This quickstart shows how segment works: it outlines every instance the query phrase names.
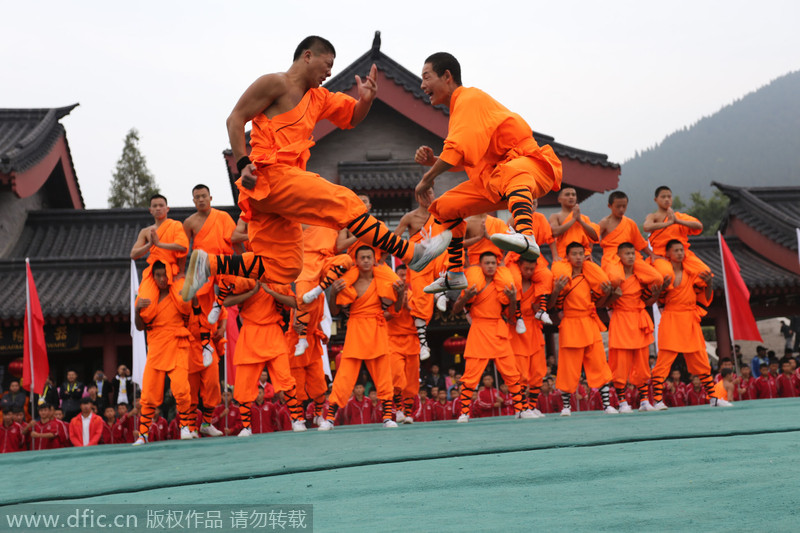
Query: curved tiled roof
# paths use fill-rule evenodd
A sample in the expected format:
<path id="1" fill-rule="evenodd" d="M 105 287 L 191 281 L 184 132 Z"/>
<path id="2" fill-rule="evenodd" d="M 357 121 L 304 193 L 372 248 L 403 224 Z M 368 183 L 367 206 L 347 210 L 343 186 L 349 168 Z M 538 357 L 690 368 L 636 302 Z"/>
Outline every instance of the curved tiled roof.
<path id="1" fill-rule="evenodd" d="M 78 104 L 59 108 L 15 109 L 0 109 L 0 172 L 5 173 L 24 171 L 32 166 L 46 155 L 56 141 L 65 131 L 59 120 L 70 113 Z"/>
<path id="2" fill-rule="evenodd" d="M 800 187 L 740 187 L 711 182 L 723 193 L 730 198 L 730 203 L 724 219 L 734 216 L 766 237 L 791 250 L 798 250 L 796 228 L 800 228 Z"/>
<path id="3" fill-rule="evenodd" d="M 421 166 L 413 161 L 392 161 L 341 162 L 337 165 L 341 185 L 356 191 L 383 190 L 409 190 L 413 191 L 423 174 Z"/>

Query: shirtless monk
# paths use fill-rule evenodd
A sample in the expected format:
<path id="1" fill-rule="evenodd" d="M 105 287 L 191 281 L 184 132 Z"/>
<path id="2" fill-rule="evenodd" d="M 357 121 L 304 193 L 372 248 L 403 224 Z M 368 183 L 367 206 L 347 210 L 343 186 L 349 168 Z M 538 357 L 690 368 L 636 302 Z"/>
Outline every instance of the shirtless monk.
<path id="1" fill-rule="evenodd" d="M 650 233 L 649 240 L 652 251 L 651 260 L 654 267 L 665 277 L 672 274 L 672 268 L 670 261 L 666 259 L 666 244 L 673 239 L 681 242 L 685 253 L 683 267 L 698 274 L 709 270 L 708 266 L 699 259 L 689 248 L 688 236 L 693 235 L 699 235 L 703 230 L 703 224 L 697 219 L 683 213 L 675 212 L 672 208 L 673 197 L 672 192 L 667 186 L 659 186 L 655 192 L 655 201 L 658 207 L 656 211 L 647 215 L 643 225 L 643 230 Z"/>
<path id="2" fill-rule="evenodd" d="M 302 271 L 302 223 L 340 230 L 346 226 L 360 241 L 401 258 L 411 269 L 420 270 L 447 248 L 451 234 L 447 232 L 427 243 L 410 243 L 394 235 L 367 211 L 366 207 L 352 191 L 305 170 L 315 125 L 324 118 L 343 129 L 353 128 L 365 118 L 377 93 L 377 67 L 373 65 L 367 78 L 355 77 L 359 100 L 342 93 L 332 93 L 320 86 L 330 75 L 336 52 L 330 42 L 320 37 L 312 36 L 303 40 L 295 51 L 292 65 L 286 72 L 269 74 L 258 78 L 242 95 L 227 120 L 230 142 L 241 176 L 237 183 L 240 192 L 239 201 L 248 229 L 253 252 L 240 255 L 210 255 L 200 250 L 194 251 L 187 270 L 188 280 L 183 295 L 187 301 L 204 284 L 210 275 L 229 274 L 282 284 L 292 283 Z M 252 125 L 250 142 L 252 149 L 248 157 L 244 126 L 250 121 Z"/>
<path id="3" fill-rule="evenodd" d="M 565 276 L 571 277 L 573 268 L 566 256 L 566 248 L 571 242 L 578 242 L 584 248 L 585 261 L 592 262 L 592 252 L 593 244 L 599 241 L 600 227 L 591 221 L 588 216 L 582 214 L 577 201 L 577 193 L 575 187 L 566 186 L 559 191 L 558 200 L 561 206 L 561 211 L 551 214 L 549 219 L 556 244 L 557 255 L 553 259 L 551 270 L 555 279 Z M 595 279 L 591 276 L 602 272 L 598 269 L 588 268 L 584 274 L 591 283 L 602 283 L 607 276 L 602 275 L 603 279 Z"/>
<path id="4" fill-rule="evenodd" d="M 200 249 L 210 254 L 233 254 L 232 236 L 236 228 L 236 224 L 228 213 L 211 207 L 212 196 L 210 194 L 210 190 L 206 185 L 198 184 L 192 190 L 193 201 L 197 211 L 186 219 L 183 224 L 186 234 L 192 245 L 192 249 Z M 208 316 L 208 321 L 211 325 L 216 323 L 222 308 L 223 297 L 214 299 L 212 308 Z M 218 295 L 219 290 L 214 281 L 210 280 L 208 284 L 198 291 L 198 296 L 210 292 L 214 295 Z"/>
<path id="5" fill-rule="evenodd" d="M 539 248 L 534 238 L 531 224 L 532 200 L 560 188 L 562 173 L 561 164 L 550 146 L 539 147 L 533 137 L 531 128 L 519 115 L 510 111 L 481 90 L 461 86 L 461 66 L 451 54 L 440 52 L 427 57 L 423 67 L 421 88 L 429 97 L 432 105 L 445 105 L 450 111 L 448 134 L 441 153 L 437 158 L 430 147 L 422 146 L 415 153 L 417 163 L 431 167 L 423 176 L 415 191 L 419 204 L 428 206 L 437 221 L 452 231 L 452 240 L 448 249 L 447 272 L 424 290 L 428 292 L 441 292 L 451 289 L 465 289 L 468 285 L 463 269 L 462 251 L 466 227 L 464 220 L 468 216 L 508 208 L 514 218 L 515 234 L 496 234 L 491 236 L 492 241 L 503 250 L 514 251 L 535 261 L 539 254 Z M 444 172 L 465 170 L 469 179 L 446 192 L 430 205 L 426 191 L 433 187 L 436 177 Z"/>
<path id="6" fill-rule="evenodd" d="M 150 213 L 154 219 L 154 224 L 141 230 L 131 250 L 130 257 L 135 260 L 150 252 L 147 259 L 148 267 L 143 271 L 139 294 L 142 298 L 154 301 L 158 298 L 159 290 L 152 276 L 152 266 L 157 260 L 166 265 L 166 271 L 167 279 L 170 284 L 183 272 L 183 265 L 189 244 L 181 223 L 173 219 L 168 218 L 169 209 L 166 198 L 159 194 L 151 196 L 150 203 Z"/>

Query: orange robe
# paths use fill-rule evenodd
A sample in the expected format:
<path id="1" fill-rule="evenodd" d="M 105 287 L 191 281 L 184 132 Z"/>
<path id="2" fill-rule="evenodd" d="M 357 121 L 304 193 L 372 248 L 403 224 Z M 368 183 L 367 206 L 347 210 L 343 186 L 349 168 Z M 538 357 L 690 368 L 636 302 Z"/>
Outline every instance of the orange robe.
<path id="1" fill-rule="evenodd" d="M 585 262 L 583 266 L 583 272 L 573 277 L 559 295 L 559 305 L 563 310 L 563 317 L 559 325 L 559 351 L 556 387 L 562 391 L 570 393 L 575 391 L 579 383 L 582 366 L 585 371 L 588 386 L 598 388 L 608 383 L 613 377 L 607 362 L 600 332 L 607 330 L 597 315 L 593 296 L 601 294 L 600 283 L 608 280 L 601 268 L 593 263 Z M 587 274 L 590 269 L 595 271 L 591 277 Z"/>
<path id="2" fill-rule="evenodd" d="M 409 299 L 410 312 L 413 317 L 423 319 L 428 323 L 432 317 L 434 309 L 434 295 L 425 293 L 423 289 L 428 285 L 435 281 L 446 267 L 446 254 L 442 254 L 420 271 L 416 272 L 409 269 L 408 273 L 409 287 L 411 295 Z M 435 223 L 431 214 L 424 224 L 421 230 L 409 238 L 409 241 L 416 243 L 423 239 L 423 232 L 432 237 L 437 235 L 445 230 L 445 226 Z"/>
<path id="3" fill-rule="evenodd" d="M 350 129 L 356 99 L 342 93 L 332 93 L 321 87 L 308 90 L 294 108 L 270 119 L 263 112 L 252 120 L 250 159 L 256 167 L 257 184 L 253 190 L 246 189 L 239 179 L 239 205 L 242 210 L 242 219 L 248 223 L 248 233 L 253 252 L 263 258 L 265 271 L 262 278 L 280 283 L 290 283 L 301 273 L 303 265 L 302 230 L 301 223 L 339 230 L 366 211 L 366 207 L 351 190 L 331 183 L 318 175 L 305 170 L 310 148 L 314 145 L 312 132 L 318 122 L 326 118 L 341 129 Z"/>
<path id="4" fill-rule="evenodd" d="M 617 252 L 620 244 L 627 242 L 632 243 L 637 251 L 648 248 L 648 243 L 642 236 L 636 223 L 624 215 L 617 227 L 602 238 L 600 244 L 603 250 L 601 265 L 608 275 L 613 286 L 617 287 L 625 279 L 624 270 Z M 646 285 L 659 284 L 663 283 L 663 276 L 656 270 L 648 264 L 637 254 L 634 266 L 634 272 L 642 283 Z"/>
<path id="5" fill-rule="evenodd" d="M 703 230 L 696 230 L 680 224 L 673 224 L 668 227 L 656 230 L 651 233 L 649 237 L 650 245 L 654 254 L 661 257 L 665 257 L 666 253 L 666 244 L 671 240 L 678 240 L 683 244 L 685 252 L 684 268 L 699 273 L 709 270 L 708 266 L 697 257 L 690 249 L 690 245 L 688 239 L 689 235 L 699 235 Z M 659 272 L 662 276 L 673 275 L 671 264 L 666 260 L 658 259 L 653 261 L 653 265 Z M 675 212 L 676 219 L 688 221 L 700 222 L 697 218 L 691 216 L 680 212 Z M 666 218 L 662 222 L 666 222 Z"/>
<path id="6" fill-rule="evenodd" d="M 642 299 L 642 283 L 635 273 L 621 282 L 622 295 L 612 303 L 608 342 L 609 350 L 609 365 L 612 370 L 615 388 L 624 388 L 629 381 L 637 388 L 646 383 L 650 378 L 649 355 L 649 347 L 653 342 L 654 326 Z"/>
<path id="7" fill-rule="evenodd" d="M 541 273 L 545 273 L 545 279 L 537 279 L 537 271 L 535 270 L 532 282 L 527 290 L 523 291 L 521 275 L 518 265 L 514 263 L 508 266 L 514 277 L 518 302 L 526 329 L 526 333 L 518 334 L 515 328 L 511 328 L 510 335 L 511 346 L 516 358 L 517 365 L 521 375 L 521 383 L 533 387 L 540 387 L 547 370 L 545 350 L 545 341 L 542 332 L 542 323 L 534 317 L 539 297 L 552 292 L 553 280 L 552 275 L 546 268 Z"/>
<path id="8" fill-rule="evenodd" d="M 405 296 L 406 300 L 400 311 L 396 311 L 394 305 L 390 306 L 388 310 L 392 318 L 387 321 L 388 339 L 392 373 L 393 389 L 402 395 L 402 398 L 413 398 L 419 393 L 419 375 L 420 367 L 419 360 L 420 344 L 413 318 L 407 304 L 412 297 L 411 290 L 407 289 Z"/>
<path id="9" fill-rule="evenodd" d="M 188 376 L 191 393 L 191 412 L 195 411 L 201 397 L 205 408 L 213 410 L 222 401 L 220 389 L 219 368 L 219 353 L 212 339 L 218 324 L 227 324 L 227 310 L 223 307 L 217 325 L 210 325 L 207 317 L 213 305 L 215 297 L 211 290 L 205 293 L 196 295 L 200 304 L 198 312 L 193 308 L 188 324 L 188 328 L 191 334 L 188 362 Z M 208 342 L 214 349 L 211 363 L 207 368 L 203 364 L 203 346 Z"/>
<path id="10" fill-rule="evenodd" d="M 228 213 L 211 207 L 209 215 L 199 231 L 195 234 L 192 245 L 194 249 L 200 249 L 205 251 L 210 254 L 229 254 L 233 253 L 233 248 L 231 240 L 232 234 L 236 227 L 236 223 Z"/>
<path id="11" fill-rule="evenodd" d="M 498 263 L 502 262 L 505 252 L 492 243 L 490 239 L 485 237 L 468 248 L 467 247 L 468 261 L 470 265 L 480 265 L 480 255 L 486 252 L 493 252 L 497 258 Z M 497 233 L 507 233 L 509 229 L 507 224 L 498 218 L 488 215 L 485 222 L 486 234 L 490 236 Z"/>
<path id="12" fill-rule="evenodd" d="M 562 259 L 566 259 L 566 248 L 572 242 L 577 242 L 584 246 L 585 256 L 591 256 L 593 244 L 598 241 L 591 240 L 580 224 L 576 221 L 563 233 L 559 236 L 555 237 L 558 255 Z M 581 215 L 581 220 L 585 223 L 593 227 L 599 236 L 600 232 L 599 226 L 591 221 L 587 215 Z M 574 214 L 570 212 L 564 220 L 562 224 L 569 222 Z"/>
<path id="13" fill-rule="evenodd" d="M 351 395 L 363 360 L 376 387 L 378 398 L 382 400 L 391 400 L 393 395 L 391 368 L 389 356 L 388 331 L 383 312 L 382 297 L 394 302 L 396 297 L 391 284 L 399 278 L 392 272 L 394 280 L 373 274 L 373 279 L 364 293 L 360 296 L 351 284 L 337 294 L 337 304 L 350 307 L 345 340 L 333 385 L 330 402 L 341 407 L 345 406 Z"/>
<path id="14" fill-rule="evenodd" d="M 167 244 L 178 244 L 187 250 L 183 252 L 168 250 L 152 245 L 147 258 L 148 265 L 142 273 L 142 280 L 138 293 L 140 297 L 154 301 L 158 298 L 159 290 L 152 276 L 152 266 L 156 261 L 160 261 L 166 265 L 167 278 L 171 284 L 174 278 L 180 273 L 179 261 L 186 256 L 188 252 L 189 242 L 181 222 L 167 217 L 158 228 L 157 233 L 160 242 Z"/>

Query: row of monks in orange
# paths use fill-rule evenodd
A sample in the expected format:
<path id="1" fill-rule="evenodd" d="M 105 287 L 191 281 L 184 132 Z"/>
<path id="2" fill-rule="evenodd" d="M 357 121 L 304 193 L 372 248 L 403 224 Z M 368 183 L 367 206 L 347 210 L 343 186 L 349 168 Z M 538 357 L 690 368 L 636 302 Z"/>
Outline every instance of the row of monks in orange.
<path id="1" fill-rule="evenodd" d="M 393 427 L 393 418 L 411 420 L 411 408 L 418 391 L 419 361 L 430 355 L 424 331 L 436 305 L 446 310 L 446 298 L 423 291 L 443 266 L 441 259 L 419 273 L 400 267 L 395 271 L 381 261 L 376 248 L 360 245 L 349 231 L 308 226 L 303 229 L 304 268 L 294 285 L 278 285 L 230 275 L 216 276 L 187 303 L 180 299 L 182 263 L 190 246 L 215 254 L 231 254 L 236 246 L 247 249 L 247 225 L 212 207 L 208 188 L 199 184 L 192 193 L 198 211 L 182 224 L 169 218 L 165 197 L 154 197 L 150 204 L 155 223 L 141 232 L 131 252 L 133 258 L 150 253 L 136 305 L 136 325 L 147 331 L 149 353 L 142 399 L 141 442 L 145 442 L 152 411 L 162 401 L 164 376 L 169 374 L 180 415 L 188 421 L 181 429 L 182 437 L 217 433 L 206 420 L 198 428 L 193 415 L 198 405 L 208 406 L 207 419 L 219 401 L 218 353 L 223 353 L 228 312 L 238 312 L 243 323 L 234 357 L 236 368 L 235 398 L 242 407 L 243 435 L 249 435 L 249 405 L 256 398 L 258 376 L 266 364 L 277 390 L 284 391 L 297 431 L 305 430 L 302 401 L 313 402 L 321 417 L 327 386 L 322 368 L 324 298 L 318 296 L 329 287 L 331 312 L 348 316 L 347 334 L 331 397 L 331 409 L 319 429 L 332 429 L 337 409 L 347 403 L 363 360 L 383 402 L 385 426 Z M 472 322 L 465 352 L 466 367 L 462 382 L 462 422 L 467 421 L 472 394 L 489 359 L 494 359 L 514 399 L 517 418 L 538 418 L 537 399 L 545 369 L 542 326 L 555 310 L 560 318 L 558 389 L 567 394 L 574 392 L 583 369 L 591 387 L 599 388 L 607 403 L 610 384 L 622 391 L 628 382 L 643 388 L 651 377 L 646 355 L 653 340 L 653 324 L 645 307 L 660 298 L 664 306 L 659 338 L 659 360 L 652 372 L 656 404 L 645 403 L 640 410 L 663 409 L 662 386 L 676 353 L 685 353 L 691 372 L 700 376 L 714 405 L 727 405 L 724 392 L 714 388 L 699 326 L 702 306 L 711 300 L 710 271 L 689 250 L 688 236 L 703 230 L 699 220 L 671 210 L 671 192 L 664 186 L 655 191 L 658 208 L 644 223 L 650 234 L 649 247 L 635 223 L 624 216 L 628 198 L 619 191 L 609 195 L 610 214 L 596 225 L 579 212 L 574 189 L 567 187 L 558 195 L 563 208 L 548 219 L 536 212 L 533 217 L 537 243 L 551 246 L 553 261 L 524 259 L 514 252 L 503 254 L 486 235 L 513 230 L 492 216 L 467 219 L 465 287 L 454 301 L 452 312 L 466 310 Z M 403 217 L 395 233 L 409 232 L 412 240 L 435 228 L 421 207 Z M 600 305 L 612 309 L 607 359 L 599 333 L 606 328 L 595 313 Z M 590 260 L 591 245 L 598 240 L 605 251 L 600 266 Z M 281 328 L 284 310 L 292 311 L 291 327 Z M 362 197 L 368 211 L 370 199 Z"/>

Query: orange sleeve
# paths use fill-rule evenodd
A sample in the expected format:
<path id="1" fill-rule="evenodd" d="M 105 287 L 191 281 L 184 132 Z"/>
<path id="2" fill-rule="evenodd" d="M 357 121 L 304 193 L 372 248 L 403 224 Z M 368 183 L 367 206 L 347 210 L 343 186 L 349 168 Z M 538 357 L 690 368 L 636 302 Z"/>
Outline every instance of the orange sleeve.
<path id="1" fill-rule="evenodd" d="M 356 101 L 352 96 L 339 92 L 332 93 L 325 88 L 326 96 L 320 116 L 320 119 L 327 119 L 341 129 L 350 129 L 353 127 L 351 123 Z"/>
<path id="2" fill-rule="evenodd" d="M 492 134 L 495 128 L 491 126 L 492 118 L 490 110 L 490 98 L 484 93 L 476 89 L 469 89 L 460 86 L 453 94 L 451 102 L 450 117 L 448 129 L 448 135 L 444 142 L 444 148 L 439 158 L 453 166 L 476 166 L 488 149 Z"/>
<path id="3" fill-rule="evenodd" d="M 700 222 L 697 218 L 691 216 L 684 213 L 676 212 L 675 216 L 677 219 L 685 221 Z M 702 233 L 702 229 L 692 229 L 685 226 L 681 226 L 681 230 L 685 232 L 686 235 L 698 235 Z"/>

